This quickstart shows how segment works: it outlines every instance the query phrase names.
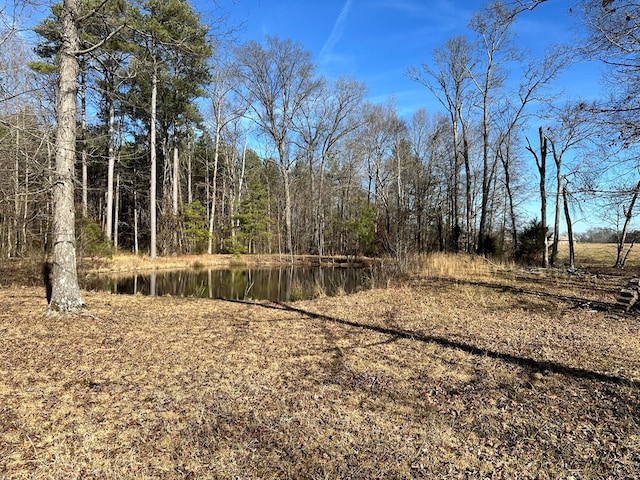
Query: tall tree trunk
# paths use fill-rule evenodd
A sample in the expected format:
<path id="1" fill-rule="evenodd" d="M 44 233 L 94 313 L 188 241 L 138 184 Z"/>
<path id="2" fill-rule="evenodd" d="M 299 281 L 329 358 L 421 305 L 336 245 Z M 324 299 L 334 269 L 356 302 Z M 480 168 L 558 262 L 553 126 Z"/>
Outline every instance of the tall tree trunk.
<path id="1" fill-rule="evenodd" d="M 150 134 L 150 162 L 151 160 L 150 173 L 150 258 L 153 259 L 157 258 L 157 166 L 156 143 L 156 122 L 158 71 L 157 65 L 154 59 L 152 80 L 151 101 Z"/>
<path id="2" fill-rule="evenodd" d="M 460 234 L 461 230 L 460 223 L 460 213 L 459 190 L 461 166 L 459 149 L 458 128 L 457 123 L 454 123 L 453 130 L 453 156 L 454 160 L 453 171 L 453 182 L 449 189 L 449 195 L 451 199 L 450 223 L 452 243 L 454 251 L 458 253 L 460 246 Z M 439 218 L 442 222 L 438 225 L 442 227 L 440 239 L 444 241 L 446 234 L 444 227 L 443 217 L 441 214 Z M 445 239 L 441 251 L 447 248 Z M 468 165 L 465 162 L 465 167 Z"/>
<path id="3" fill-rule="evenodd" d="M 290 181 L 289 172 L 283 165 L 282 169 L 284 193 L 285 197 L 284 211 L 286 235 L 286 253 L 293 256 L 294 252 L 293 247 L 292 220 L 292 208 L 291 204 Z"/>
<path id="4" fill-rule="evenodd" d="M 572 221 L 570 215 L 568 200 L 568 194 L 567 187 L 566 183 L 562 186 L 562 191 L 564 210 L 565 218 L 567 227 L 568 241 L 569 252 L 568 267 L 573 269 L 575 266 L 575 249 L 573 233 L 572 225 Z"/>
<path id="5" fill-rule="evenodd" d="M 86 218 L 88 215 L 88 166 L 87 162 L 88 158 L 87 146 L 86 109 L 86 86 L 84 72 L 81 72 L 81 141 L 82 149 L 81 153 L 82 163 L 82 216 Z"/>
<path id="6" fill-rule="evenodd" d="M 501 153 L 499 155 L 503 166 L 505 178 L 505 187 L 508 201 L 508 205 L 510 221 L 510 229 L 512 245 L 512 251 L 514 252 L 518 249 L 517 230 L 517 226 L 514 202 L 513 199 L 513 193 L 511 187 L 511 178 L 508 158 L 509 154 L 508 151 L 506 156 Z"/>
<path id="7" fill-rule="evenodd" d="M 134 195 L 134 253 L 137 255 L 139 252 L 139 246 L 138 221 L 139 216 L 138 211 L 137 195 L 137 191 L 134 187 L 133 197 Z"/>
<path id="8" fill-rule="evenodd" d="M 478 230 L 478 237 L 477 250 L 479 254 L 486 254 L 488 240 L 487 223 L 489 200 L 490 191 L 489 158 L 489 122 L 488 111 L 489 105 L 488 96 L 491 63 L 488 68 L 485 82 L 485 90 L 483 93 L 483 118 L 482 127 L 483 149 L 483 163 L 482 180 L 481 203 L 480 218 Z"/>
<path id="9" fill-rule="evenodd" d="M 113 98 L 111 96 L 109 100 L 108 137 L 108 161 L 106 207 L 106 221 L 105 232 L 106 236 L 109 240 L 113 240 L 114 189 L 115 152 L 115 107 Z"/>
<path id="10" fill-rule="evenodd" d="M 284 141 L 282 140 L 278 144 L 280 163 L 280 168 L 283 179 L 284 199 L 284 214 L 286 243 L 286 253 L 293 257 L 294 252 L 293 249 L 292 214 L 289 170 L 287 166 L 286 154 Z"/>
<path id="11" fill-rule="evenodd" d="M 541 220 L 543 240 L 543 254 L 542 265 L 545 269 L 549 267 L 549 259 L 547 225 L 547 210 L 546 187 L 546 166 L 547 144 L 547 140 L 542 131 L 542 127 L 539 128 L 540 148 L 541 153 L 540 158 L 540 162 L 538 165 L 540 177 L 541 214 Z"/>
<path id="12" fill-rule="evenodd" d="M 472 253 L 473 238 L 472 205 L 472 176 L 470 164 L 470 159 L 469 144 L 465 127 L 463 125 L 463 155 L 465 171 L 465 207 L 466 211 L 465 222 L 466 233 L 465 246 L 465 253 Z M 457 186 L 455 186 L 455 187 L 457 191 Z M 456 251 L 457 249 L 457 243 L 456 245 Z"/>
<path id="13" fill-rule="evenodd" d="M 623 211 L 625 219 L 622 231 L 618 239 L 617 252 L 617 257 L 614 266 L 616 268 L 624 268 L 628 254 L 623 256 L 624 247 L 629 225 L 632 219 L 634 206 L 640 193 L 640 183 L 639 181 L 635 188 L 628 208 L 623 207 Z"/>
<path id="14" fill-rule="evenodd" d="M 177 143 L 177 139 L 174 140 L 173 157 L 173 174 L 172 197 L 172 212 L 175 217 L 179 216 L 178 215 L 179 209 L 179 183 L 180 179 L 179 170 L 179 152 Z"/>
<path id="15" fill-rule="evenodd" d="M 204 146 L 205 151 L 204 154 L 205 178 L 205 198 L 206 218 L 208 219 L 210 218 L 211 194 L 210 189 L 211 191 L 210 180 L 210 166 L 208 152 L 208 147 L 207 149 L 208 142 L 206 142 Z"/>
<path id="16" fill-rule="evenodd" d="M 114 220 L 113 248 L 117 253 L 118 247 L 119 222 L 119 216 L 120 194 L 120 173 L 119 171 L 116 178 L 115 197 Z"/>
<path id="17" fill-rule="evenodd" d="M 25 159 L 24 186 L 24 191 L 23 195 L 24 197 L 22 213 L 22 233 L 21 233 L 23 241 L 22 243 L 23 249 L 22 253 L 26 253 L 27 243 L 27 227 L 28 219 L 29 197 L 29 174 L 30 170 L 29 166 L 29 162 Z"/>
<path id="18" fill-rule="evenodd" d="M 405 226 L 404 210 L 403 205 L 403 200 L 402 165 L 402 156 L 401 149 L 397 142 L 395 151 L 396 161 L 396 213 L 395 250 L 396 250 L 395 254 L 398 265 L 404 270 L 405 265 L 402 261 L 406 261 L 406 256 L 404 251 L 406 247 L 405 239 L 403 234 Z"/>
<path id="19" fill-rule="evenodd" d="M 308 212 L 312 218 L 312 232 L 311 239 L 309 243 L 309 250 L 315 249 L 316 254 L 319 254 L 319 239 L 317 206 L 315 182 L 313 166 L 315 158 L 314 151 L 314 145 L 307 146 L 309 151 L 307 155 L 308 159 L 309 197 L 311 200 L 308 206 L 310 211 L 301 214 L 306 217 Z"/>
<path id="20" fill-rule="evenodd" d="M 528 144 L 526 148 L 531 152 L 534 157 L 539 174 L 539 187 L 541 202 L 541 232 L 542 238 L 540 239 L 543 247 L 542 267 L 549 268 L 549 258 L 547 234 L 547 210 L 546 187 L 546 159 L 548 151 L 548 140 L 543 131 L 543 127 L 539 127 L 539 143 L 540 153 L 539 157 L 527 139 Z"/>
<path id="21" fill-rule="evenodd" d="M 57 110 L 56 162 L 53 195 L 54 216 L 53 223 L 53 255 L 52 292 L 48 310 L 66 312 L 76 311 L 84 306 L 77 279 L 75 228 L 74 183 L 74 166 L 75 162 L 77 81 L 79 67 L 76 55 L 79 41 L 76 21 L 78 17 L 78 0 L 64 0 L 61 15 L 61 41 L 59 75 L 59 88 Z"/>
<path id="22" fill-rule="evenodd" d="M 217 189 L 217 177 L 219 154 L 221 131 L 220 120 L 221 122 L 221 116 L 220 109 L 218 109 L 216 115 L 216 133 L 214 142 L 214 157 L 213 176 L 211 196 L 211 204 L 209 218 L 209 232 L 208 247 L 207 251 L 209 255 L 213 253 L 213 244 L 215 220 Z"/>
<path id="23" fill-rule="evenodd" d="M 231 182 L 228 175 L 223 175 L 222 180 L 222 188 L 220 194 L 221 203 L 221 207 L 220 212 L 224 213 L 223 203 L 225 198 L 227 198 L 227 183 L 229 180 L 229 184 L 231 184 Z M 220 250 L 224 249 L 224 240 L 220 234 L 218 245 Z M 224 216 L 221 214 L 220 217 L 219 226 L 222 227 L 225 222 Z M 231 191 L 233 187 L 230 185 L 229 186 L 229 191 Z M 232 201 L 229 203 L 233 203 Z"/>
<path id="24" fill-rule="evenodd" d="M 14 241 L 10 243 L 10 251 L 13 250 L 13 254 L 9 256 L 18 256 L 20 249 L 20 236 L 18 226 L 20 215 L 20 154 L 20 134 L 19 115 L 17 112 L 15 116 L 16 124 L 16 130 L 14 150 L 13 192 L 14 196 L 13 227 L 12 229 L 14 234 Z"/>
<path id="25" fill-rule="evenodd" d="M 563 192 L 562 183 L 562 174 L 561 170 L 562 162 L 562 156 L 558 155 L 555 148 L 552 144 L 552 149 L 554 160 L 556 167 L 556 200 L 554 222 L 554 240 L 552 246 L 550 261 L 551 266 L 555 266 L 558 254 L 559 231 L 560 227 L 560 219 L 562 207 Z"/>
<path id="26" fill-rule="evenodd" d="M 244 143 L 241 160 L 241 169 L 240 176 L 238 180 L 238 187 L 236 199 L 235 204 L 235 208 L 231 210 L 230 215 L 232 219 L 232 235 L 235 236 L 236 232 L 240 225 L 240 221 L 238 219 L 233 222 L 233 218 L 236 214 L 240 207 L 242 198 L 242 193 L 245 179 L 246 165 L 246 153 L 247 149 L 248 139 Z M 250 247 L 249 247 L 247 252 L 252 253 Z M 252 239 L 249 239 L 250 244 Z"/>
<path id="27" fill-rule="evenodd" d="M 324 181 L 326 161 L 326 155 L 323 155 L 321 159 L 319 177 L 317 207 L 317 218 L 318 240 L 318 253 L 320 261 L 325 252 L 324 253 L 325 235 L 325 224 L 324 199 Z"/>
<path id="28" fill-rule="evenodd" d="M 187 189 L 188 191 L 188 203 L 191 204 L 193 203 L 192 176 L 193 175 L 192 168 L 192 154 L 191 150 L 192 150 L 190 142 L 188 142 L 187 147 L 187 157 L 188 179 Z"/>

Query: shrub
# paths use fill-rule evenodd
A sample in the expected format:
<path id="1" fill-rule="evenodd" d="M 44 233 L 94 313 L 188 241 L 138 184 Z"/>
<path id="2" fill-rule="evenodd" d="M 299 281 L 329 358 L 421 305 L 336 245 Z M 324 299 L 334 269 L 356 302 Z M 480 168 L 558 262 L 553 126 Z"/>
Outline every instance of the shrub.
<path id="1" fill-rule="evenodd" d="M 247 247 L 242 243 L 240 241 L 237 236 L 235 236 L 230 238 L 225 241 L 225 247 L 227 252 L 236 256 L 239 256 L 243 254 L 247 253 Z"/>
<path id="2" fill-rule="evenodd" d="M 487 256 L 492 256 L 498 253 L 498 247 L 497 242 L 495 237 L 490 235 L 485 235 L 479 239 L 478 252 L 480 255 Z"/>
<path id="3" fill-rule="evenodd" d="M 188 243 L 187 251 L 190 253 L 201 253 L 205 251 L 209 240 L 209 232 L 207 227 L 206 214 L 206 210 L 199 200 L 189 204 L 184 204 L 183 209 L 184 235 Z"/>
<path id="4" fill-rule="evenodd" d="M 99 225 L 96 222 L 86 218 L 82 218 L 78 230 L 78 243 L 80 256 L 111 257 L 114 252 L 113 244 L 106 236 Z"/>
<path id="5" fill-rule="evenodd" d="M 537 265 L 541 264 L 545 246 L 544 241 L 544 235 L 546 235 L 547 228 L 542 226 L 541 222 L 537 220 L 532 220 L 518 235 L 518 246 L 515 255 L 517 261 L 529 265 Z"/>

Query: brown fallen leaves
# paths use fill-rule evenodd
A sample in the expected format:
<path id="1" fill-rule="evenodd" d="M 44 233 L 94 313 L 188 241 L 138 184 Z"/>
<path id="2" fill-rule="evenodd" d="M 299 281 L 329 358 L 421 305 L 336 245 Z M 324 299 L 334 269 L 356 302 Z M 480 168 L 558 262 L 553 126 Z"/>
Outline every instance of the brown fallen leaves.
<path id="1" fill-rule="evenodd" d="M 12 287 L 0 291 L 0 478 L 137 478 L 360 478 L 636 478 L 640 469 L 640 351 L 639 320 L 632 316 L 580 306 L 579 302 L 542 294 L 522 293 L 536 287 L 511 278 L 479 283 L 421 278 L 386 289 L 283 305 L 184 298 L 124 296 L 85 292 L 89 309 L 85 315 L 44 317 L 45 303 L 41 289 Z M 550 286 L 548 291 L 562 292 L 562 282 Z"/>

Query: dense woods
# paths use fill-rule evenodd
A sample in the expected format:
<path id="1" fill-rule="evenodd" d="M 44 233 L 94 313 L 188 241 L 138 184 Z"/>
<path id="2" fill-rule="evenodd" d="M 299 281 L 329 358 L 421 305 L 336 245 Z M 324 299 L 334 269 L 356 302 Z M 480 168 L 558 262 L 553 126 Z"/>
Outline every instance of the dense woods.
<path id="1" fill-rule="evenodd" d="M 335 255 L 392 255 L 400 261 L 412 252 L 459 251 L 515 256 L 527 231 L 549 247 L 545 262 L 555 263 L 559 233 L 571 232 L 571 219 L 599 209 L 604 227 L 613 229 L 620 244 L 619 262 L 623 262 L 626 234 L 631 227 L 640 184 L 636 154 L 637 135 L 638 42 L 635 34 L 640 24 L 640 5 L 630 2 L 584 0 L 573 12 L 583 40 L 579 46 L 557 46 L 546 52 L 524 52 L 515 45 L 517 19 L 546 6 L 546 1 L 490 1 L 470 18 L 468 34 L 450 39 L 406 73 L 440 101 L 442 111 L 399 116 L 393 98 L 379 105 L 368 101 L 366 85 L 357 78 L 326 78 L 318 74 L 310 53 L 293 40 L 271 37 L 238 43 L 224 17 L 206 22 L 186 0 L 66 0 L 52 5 L 47 17 L 36 24 L 37 44 L 19 30 L 30 5 L 17 3 L 0 11 L 0 254 L 5 258 L 52 254 L 62 240 L 56 220 L 61 203 L 53 198 L 64 183 L 72 191 L 77 255 L 102 254 L 120 250 L 158 255 L 229 252 Z M 598 58 L 607 64 L 607 85 L 596 103 L 559 94 L 555 79 L 572 61 Z M 66 93 L 76 103 L 71 130 L 63 140 L 65 107 L 59 102 Z M 59 156 L 66 153 L 74 165 L 67 178 L 59 169 Z M 63 71 L 71 56 L 78 67 Z M 69 43 L 69 29 L 77 29 L 75 42 Z"/>

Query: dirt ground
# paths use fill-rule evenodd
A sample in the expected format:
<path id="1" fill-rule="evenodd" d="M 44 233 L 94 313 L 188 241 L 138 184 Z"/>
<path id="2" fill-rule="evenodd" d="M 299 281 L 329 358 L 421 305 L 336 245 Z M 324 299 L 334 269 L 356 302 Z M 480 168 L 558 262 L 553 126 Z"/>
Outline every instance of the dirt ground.
<path id="1" fill-rule="evenodd" d="M 487 269 L 456 276 L 433 265 L 387 287 L 352 295 L 289 303 L 241 302 L 188 298 L 127 296 L 83 291 L 88 310 L 77 316 L 47 316 L 43 287 L 0 286 L 0 477 L 10 479 L 276 479 L 455 478 L 510 479 L 627 479 L 640 478 L 640 317 L 614 309 L 614 296 L 621 280 L 598 275 L 541 274 L 533 271 Z"/>

